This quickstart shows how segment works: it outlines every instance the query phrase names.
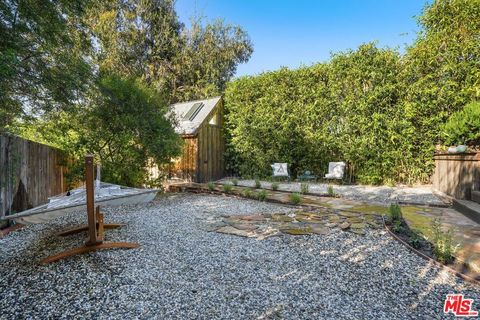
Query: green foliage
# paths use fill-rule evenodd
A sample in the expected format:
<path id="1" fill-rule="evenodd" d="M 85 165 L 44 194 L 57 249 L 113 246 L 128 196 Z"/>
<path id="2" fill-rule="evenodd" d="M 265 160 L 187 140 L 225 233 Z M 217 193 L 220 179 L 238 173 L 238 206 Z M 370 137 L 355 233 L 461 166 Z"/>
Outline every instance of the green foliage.
<path id="1" fill-rule="evenodd" d="M 418 249 L 422 246 L 423 240 L 423 236 L 417 232 L 413 231 L 412 231 L 409 239 L 409 243 L 413 248 Z"/>
<path id="2" fill-rule="evenodd" d="M 223 184 L 223 186 L 222 187 L 224 192 L 228 194 L 229 192 L 230 194 L 233 188 L 232 185 L 228 184 Z"/>
<path id="3" fill-rule="evenodd" d="M 257 189 L 261 188 L 261 183 L 259 179 L 255 179 L 254 184 L 255 182 L 255 188 L 257 188 Z"/>
<path id="4" fill-rule="evenodd" d="M 433 252 L 437 259 L 439 261 L 446 264 L 452 262 L 454 259 L 454 255 L 458 247 L 453 244 L 453 230 L 443 231 L 440 220 L 437 218 L 432 221 L 432 235 Z"/>
<path id="5" fill-rule="evenodd" d="M 463 108 L 451 115 L 443 128 L 445 137 L 445 143 L 449 145 L 454 144 L 462 144 L 473 143 L 480 144 L 480 102 L 475 102 L 467 105 Z"/>
<path id="6" fill-rule="evenodd" d="M 23 129 L 19 128 L 21 135 L 40 142 L 45 142 L 66 151 L 67 154 L 77 160 L 69 171 L 70 175 L 77 174 L 70 180 L 83 180 L 83 156 L 87 153 L 93 153 L 102 167 L 102 180 L 113 183 L 130 186 L 142 186 L 148 179 L 148 173 L 145 169 L 150 160 L 154 160 L 158 165 L 169 163 L 171 158 L 177 156 L 181 149 L 181 139 L 175 132 L 169 119 L 164 116 L 168 107 L 161 95 L 147 86 L 143 81 L 132 79 L 124 79 L 114 75 L 102 77 L 98 82 L 97 88 L 90 93 L 90 98 L 85 105 L 66 112 L 50 113 L 49 116 L 25 126 Z"/>
<path id="7" fill-rule="evenodd" d="M 393 232 L 397 233 L 401 233 L 403 231 L 402 222 L 401 220 L 394 220 L 391 227 Z"/>
<path id="8" fill-rule="evenodd" d="M 261 201 L 265 201 L 267 196 L 267 191 L 265 190 L 261 190 L 257 192 L 256 197 L 257 199 Z"/>
<path id="9" fill-rule="evenodd" d="M 209 191 L 214 191 L 215 189 L 215 183 L 211 181 L 207 183 L 207 187 Z"/>
<path id="10" fill-rule="evenodd" d="M 300 186 L 300 192 L 301 194 L 305 194 L 309 192 L 309 184 L 307 183 L 301 183 Z"/>
<path id="11" fill-rule="evenodd" d="M 67 109 L 77 101 L 82 98 L 89 84 L 92 73 L 92 68 L 83 57 L 91 50 L 82 18 L 84 10 L 90 1 L 54 1 L 46 0 L 22 1 L 2 0 L 0 4 L 0 119 L 0 132 L 13 123 L 15 119 L 45 112 L 45 111 Z"/>
<path id="12" fill-rule="evenodd" d="M 270 174 L 270 164 L 281 159 L 289 164 L 292 175 L 296 175 L 307 167 L 316 172 L 325 172 L 328 167 L 328 162 L 340 159 L 352 163 L 358 176 L 363 182 L 372 183 L 381 182 L 384 176 L 390 175 L 401 154 L 396 139 L 399 135 L 395 130 L 403 115 L 396 107 L 399 89 L 398 78 L 400 67 L 399 55 L 395 51 L 376 48 L 373 44 L 362 45 L 357 51 L 351 51 L 334 55 L 330 63 L 294 70 L 282 69 L 278 71 L 265 73 L 255 77 L 243 77 L 228 84 L 225 96 L 227 139 L 227 165 L 230 170 L 235 170 L 244 175 L 266 176 Z M 386 165 L 377 165 L 383 161 Z"/>
<path id="13" fill-rule="evenodd" d="M 328 196 L 333 197 L 337 196 L 336 195 L 335 190 L 334 192 L 333 186 L 329 185 L 328 184 L 327 191 Z"/>
<path id="14" fill-rule="evenodd" d="M 193 17 L 189 28 L 180 22 L 175 10 L 175 0 L 146 0 L 140 1 L 126 0 L 124 1 L 100 1 L 88 11 L 88 22 L 91 31 L 98 40 L 99 48 L 95 56 L 101 71 L 109 73 L 115 72 L 124 75 L 144 78 L 154 87 L 162 91 L 167 92 L 171 101 L 185 101 L 215 96 L 222 93 L 226 84 L 235 73 L 238 64 L 248 61 L 253 50 L 248 34 L 239 26 L 227 24 L 221 20 L 206 23 L 199 18 Z"/>
<path id="15" fill-rule="evenodd" d="M 239 181 L 239 180 L 235 178 L 231 180 L 233 185 L 237 186 Z"/>
<path id="16" fill-rule="evenodd" d="M 391 223 L 395 223 L 397 221 L 401 221 L 402 219 L 402 213 L 401 208 L 397 203 L 393 203 L 389 205 L 388 216 L 389 220 Z"/>
<path id="17" fill-rule="evenodd" d="M 95 154 L 102 167 L 102 179 L 109 182 L 132 186 L 142 186 L 148 179 L 146 168 L 151 159 L 158 165 L 168 164 L 171 159 L 179 154 L 182 144 L 180 137 L 174 131 L 171 120 L 164 116 L 167 112 L 167 106 L 166 99 L 139 79 L 126 79 L 112 75 L 103 77 L 97 82 L 97 88 L 92 89 L 86 104 L 65 112 L 50 113 L 41 119 L 16 126 L 14 132 L 32 140 L 52 145 L 66 151 L 67 154 L 77 159 L 75 167 L 69 168 L 67 180 L 74 181 L 83 179 L 82 158 L 87 152 Z"/>
<path id="18" fill-rule="evenodd" d="M 301 198 L 300 194 L 298 193 L 292 193 L 289 195 L 289 199 L 292 204 L 296 205 L 300 204 L 302 199 Z"/>
<path id="19" fill-rule="evenodd" d="M 480 76 L 480 47 L 478 43 L 480 24 L 480 0 L 438 0 L 425 7 L 419 19 L 421 30 L 416 41 L 402 57 L 396 50 L 378 48 L 373 44 L 361 45 L 358 49 L 334 54 L 330 61 L 295 70 L 283 69 L 254 76 L 242 77 L 228 84 L 225 95 L 227 140 L 227 168 L 245 175 L 269 176 L 270 164 L 277 161 L 288 162 L 293 176 L 308 168 L 320 174 L 327 170 L 328 162 L 339 160 L 346 161 L 349 167 L 348 173 L 359 182 L 370 184 L 428 182 L 434 166 L 432 158 L 434 147 L 442 138 L 442 126 L 449 116 L 469 102 L 480 99 L 478 80 Z M 464 135 L 472 131 L 474 140 L 474 126 L 469 127 Z"/>
<path id="20" fill-rule="evenodd" d="M 272 182 L 271 185 L 272 190 L 274 190 L 274 191 L 278 190 L 279 186 L 279 183 L 277 182 Z"/>
<path id="21" fill-rule="evenodd" d="M 242 195 L 247 198 L 252 198 L 252 197 L 254 194 L 252 189 L 251 188 L 247 188 L 243 190 Z"/>

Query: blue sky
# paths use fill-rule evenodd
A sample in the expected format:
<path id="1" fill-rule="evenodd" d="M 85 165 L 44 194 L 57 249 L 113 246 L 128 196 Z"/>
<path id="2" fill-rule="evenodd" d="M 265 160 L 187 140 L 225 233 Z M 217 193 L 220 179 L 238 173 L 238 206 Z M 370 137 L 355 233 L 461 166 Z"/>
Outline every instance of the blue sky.
<path id="1" fill-rule="evenodd" d="M 181 21 L 187 24 L 191 16 L 203 16 L 208 20 L 223 18 L 226 22 L 240 25 L 247 31 L 254 45 L 254 52 L 249 62 L 238 67 L 237 76 L 257 74 L 263 71 L 275 70 L 283 66 L 292 68 L 328 60 L 331 52 L 336 52 L 358 47 L 361 43 L 377 41 L 379 46 L 397 48 L 403 52 L 405 46 L 413 42 L 419 29 L 415 17 L 419 15 L 426 4 L 428 0 L 177 0 L 176 9 Z"/>

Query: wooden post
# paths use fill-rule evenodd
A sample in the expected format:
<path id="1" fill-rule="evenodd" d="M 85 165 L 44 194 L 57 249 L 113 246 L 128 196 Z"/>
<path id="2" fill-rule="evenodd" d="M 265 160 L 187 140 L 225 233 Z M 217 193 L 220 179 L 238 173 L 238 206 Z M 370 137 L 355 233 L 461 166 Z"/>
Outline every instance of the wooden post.
<path id="1" fill-rule="evenodd" d="M 93 155 L 85 155 L 85 171 L 86 181 L 85 185 L 86 193 L 86 202 L 88 221 L 88 233 L 89 237 L 86 242 L 86 245 L 94 245 L 99 243 L 102 241 L 98 241 L 96 224 L 97 224 L 96 218 L 94 192 L 94 174 Z"/>
<path id="2" fill-rule="evenodd" d="M 85 186 L 86 192 L 86 202 L 88 223 L 87 226 L 83 226 L 68 230 L 60 234 L 63 235 L 69 235 L 84 231 L 88 231 L 88 238 L 86 241 L 84 246 L 65 251 L 55 255 L 45 258 L 40 262 L 44 264 L 53 262 L 71 256 L 84 253 L 102 249 L 108 249 L 117 248 L 130 249 L 139 247 L 139 244 L 135 243 L 121 242 L 103 242 L 104 234 L 104 229 L 112 229 L 122 226 L 122 224 L 104 224 L 104 217 L 99 207 L 95 208 L 94 187 L 94 173 L 93 156 L 88 154 L 85 158 L 86 182 Z"/>

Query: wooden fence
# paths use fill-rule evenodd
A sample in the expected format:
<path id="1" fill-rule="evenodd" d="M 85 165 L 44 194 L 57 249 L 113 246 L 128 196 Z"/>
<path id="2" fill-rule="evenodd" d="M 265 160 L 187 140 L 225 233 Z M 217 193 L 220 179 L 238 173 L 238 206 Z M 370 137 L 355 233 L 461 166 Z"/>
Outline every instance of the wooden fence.
<path id="1" fill-rule="evenodd" d="M 61 151 L 51 147 L 20 138 L 16 136 L 8 134 L 2 134 L 0 137 L 0 217 L 7 215 L 14 212 L 19 212 L 46 202 L 48 197 L 65 192 L 64 173 L 65 168 L 61 165 L 64 159 Z"/>
<path id="2" fill-rule="evenodd" d="M 435 164 L 435 171 L 433 177 L 433 187 L 438 190 L 457 199 L 470 199 L 472 189 L 475 190 L 480 190 L 480 153 L 466 153 L 462 154 L 437 154 L 434 156 Z"/>

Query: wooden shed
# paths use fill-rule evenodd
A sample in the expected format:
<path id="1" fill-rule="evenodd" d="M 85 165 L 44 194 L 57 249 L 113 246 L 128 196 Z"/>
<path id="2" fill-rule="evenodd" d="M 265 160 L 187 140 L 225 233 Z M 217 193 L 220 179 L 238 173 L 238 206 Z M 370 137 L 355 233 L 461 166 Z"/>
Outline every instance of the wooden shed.
<path id="1" fill-rule="evenodd" d="M 177 122 L 176 132 L 181 135 L 185 143 L 181 157 L 175 160 L 169 167 L 169 179 L 177 179 L 186 181 L 203 182 L 217 180 L 223 177 L 224 171 L 224 155 L 225 145 L 223 127 L 224 122 L 223 113 L 223 102 L 221 96 L 209 99 L 185 102 L 172 105 L 171 110 L 175 115 Z"/>

